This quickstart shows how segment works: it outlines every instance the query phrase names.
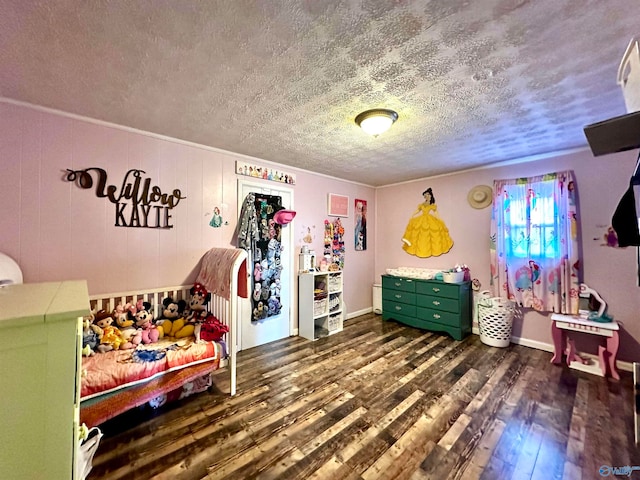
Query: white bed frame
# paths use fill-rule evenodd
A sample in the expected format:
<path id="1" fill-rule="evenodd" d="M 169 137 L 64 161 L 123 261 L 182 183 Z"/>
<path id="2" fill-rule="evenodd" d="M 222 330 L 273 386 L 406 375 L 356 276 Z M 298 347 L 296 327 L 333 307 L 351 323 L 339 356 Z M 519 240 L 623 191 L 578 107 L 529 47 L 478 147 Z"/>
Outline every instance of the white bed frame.
<path id="1" fill-rule="evenodd" d="M 93 311 L 103 309 L 111 313 L 118 304 L 135 303 L 140 300 L 151 303 L 155 319 L 159 317 L 162 309 L 162 301 L 169 296 L 175 301 L 182 299 L 188 302 L 193 284 L 185 285 L 117 293 L 94 295 L 90 295 L 90 304 Z M 230 375 L 230 395 L 234 396 L 236 392 L 237 340 L 237 326 L 238 306 L 237 285 L 233 281 L 229 300 L 215 294 L 211 294 L 211 300 L 209 304 L 209 311 L 213 314 L 224 324 L 228 326 L 229 330 L 224 339 L 227 346 L 228 359 L 221 359 L 220 367 L 227 367 Z M 237 279 L 237 266 L 233 272 L 232 279 Z"/>

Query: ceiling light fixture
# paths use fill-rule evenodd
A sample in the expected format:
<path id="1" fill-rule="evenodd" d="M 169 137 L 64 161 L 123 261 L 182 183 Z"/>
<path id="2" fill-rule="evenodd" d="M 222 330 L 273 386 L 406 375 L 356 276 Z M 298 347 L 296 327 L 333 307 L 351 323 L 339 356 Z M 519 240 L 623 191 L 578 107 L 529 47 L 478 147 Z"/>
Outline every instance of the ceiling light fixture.
<path id="1" fill-rule="evenodd" d="M 355 123 L 363 129 L 367 133 L 373 136 L 377 136 L 382 133 L 388 130 L 394 122 L 398 119 L 398 115 L 395 111 L 387 109 L 373 109 L 362 112 L 355 117 Z"/>

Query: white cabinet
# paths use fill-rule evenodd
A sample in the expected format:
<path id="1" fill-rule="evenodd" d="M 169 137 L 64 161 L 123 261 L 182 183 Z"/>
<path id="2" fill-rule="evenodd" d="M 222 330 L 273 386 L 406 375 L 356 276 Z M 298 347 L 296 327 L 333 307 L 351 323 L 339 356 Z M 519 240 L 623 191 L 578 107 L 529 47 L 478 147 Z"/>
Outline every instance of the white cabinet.
<path id="1" fill-rule="evenodd" d="M 299 326 L 299 335 L 308 339 L 313 340 L 339 332 L 343 329 L 344 310 L 343 287 L 343 271 L 333 271 L 331 272 L 312 272 L 299 274 L 298 306 Z"/>
<path id="2" fill-rule="evenodd" d="M 3 480 L 14 479 L 75 479 L 74 466 L 78 445 L 81 345 L 81 317 L 89 313 L 89 299 L 86 281 L 69 281 L 32 284 L 9 285 L 0 289 L 0 374 L 2 381 L 0 420 L 0 476 Z"/>

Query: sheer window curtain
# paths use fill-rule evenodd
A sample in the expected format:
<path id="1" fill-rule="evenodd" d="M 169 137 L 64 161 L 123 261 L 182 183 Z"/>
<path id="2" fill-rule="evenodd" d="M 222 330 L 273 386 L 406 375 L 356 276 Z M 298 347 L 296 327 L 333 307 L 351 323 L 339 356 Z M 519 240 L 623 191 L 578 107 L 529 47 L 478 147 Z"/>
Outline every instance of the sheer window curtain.
<path id="1" fill-rule="evenodd" d="M 494 181 L 494 198 L 491 225 L 491 294 L 515 301 L 518 305 L 544 312 L 578 314 L 579 268 L 579 219 L 575 198 L 576 184 L 571 172 L 567 171 L 527 178 Z"/>

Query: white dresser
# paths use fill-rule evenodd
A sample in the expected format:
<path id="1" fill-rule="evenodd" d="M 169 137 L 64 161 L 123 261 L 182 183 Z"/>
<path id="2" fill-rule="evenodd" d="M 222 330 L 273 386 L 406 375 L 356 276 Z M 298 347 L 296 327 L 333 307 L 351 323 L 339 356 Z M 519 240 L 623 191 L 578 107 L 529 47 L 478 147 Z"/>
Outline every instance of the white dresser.
<path id="1" fill-rule="evenodd" d="M 81 346 L 81 317 L 88 314 L 90 309 L 87 285 L 85 280 L 34 284 L 18 284 L 0 288 L 0 377 L 2 381 L 0 393 L 0 478 L 4 480 L 22 479 L 76 479 L 74 468 L 78 439 Z"/>

